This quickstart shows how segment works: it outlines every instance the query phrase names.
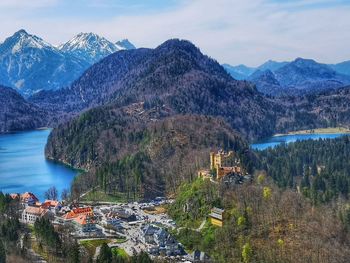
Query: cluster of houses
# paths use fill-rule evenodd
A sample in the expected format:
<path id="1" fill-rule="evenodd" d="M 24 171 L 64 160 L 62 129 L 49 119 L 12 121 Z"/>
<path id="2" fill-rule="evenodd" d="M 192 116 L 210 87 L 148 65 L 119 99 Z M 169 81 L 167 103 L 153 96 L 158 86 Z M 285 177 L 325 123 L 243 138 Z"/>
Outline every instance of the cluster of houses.
<path id="1" fill-rule="evenodd" d="M 101 212 L 103 213 L 103 218 L 101 221 L 101 223 L 110 234 L 117 233 L 124 233 L 124 232 L 123 222 L 127 222 L 129 223 L 137 221 L 137 218 L 135 214 L 131 212 L 121 208 L 117 207 L 104 207 L 106 208 L 101 208 Z"/>
<path id="2" fill-rule="evenodd" d="M 45 202 L 41 203 L 37 197 L 33 193 L 28 192 L 21 194 L 11 194 L 10 196 L 14 199 L 19 199 L 22 209 L 21 221 L 26 224 L 34 224 L 36 220 L 42 218 L 46 218 L 53 221 L 55 218 L 59 218 L 61 222 L 67 223 L 71 223 L 75 226 L 78 231 L 87 232 L 95 231 L 96 227 L 94 217 L 94 212 L 92 207 L 83 207 L 85 208 L 63 206 L 61 202 L 54 200 L 46 200 Z"/>
<path id="3" fill-rule="evenodd" d="M 149 253 L 153 255 L 170 256 L 180 256 L 186 254 L 182 245 L 176 241 L 177 240 L 164 229 L 151 224 L 147 224 L 143 229 L 143 242 L 152 245 L 149 249 Z"/>

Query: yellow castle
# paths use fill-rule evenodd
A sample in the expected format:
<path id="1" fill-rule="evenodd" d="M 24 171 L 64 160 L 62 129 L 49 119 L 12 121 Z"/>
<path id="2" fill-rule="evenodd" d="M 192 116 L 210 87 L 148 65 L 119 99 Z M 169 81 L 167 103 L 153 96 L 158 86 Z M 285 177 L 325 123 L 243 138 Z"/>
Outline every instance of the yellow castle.
<path id="1" fill-rule="evenodd" d="M 230 150 L 227 154 L 224 150 L 220 150 L 216 153 L 214 152 L 210 152 L 210 170 L 201 170 L 198 172 L 198 176 L 202 178 L 211 178 L 210 176 L 212 171 L 216 171 L 216 180 L 220 180 L 228 174 L 233 173 L 237 173 L 241 174 L 243 172 L 242 171 L 239 158 L 237 157 L 235 152 L 231 151 Z M 235 165 L 232 166 L 228 166 L 227 164 L 230 163 Z"/>

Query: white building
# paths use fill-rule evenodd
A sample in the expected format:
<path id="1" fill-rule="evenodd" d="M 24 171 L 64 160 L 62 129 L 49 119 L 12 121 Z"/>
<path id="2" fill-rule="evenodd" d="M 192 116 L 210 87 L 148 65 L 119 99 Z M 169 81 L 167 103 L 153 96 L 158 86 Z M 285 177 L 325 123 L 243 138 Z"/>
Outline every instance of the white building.
<path id="1" fill-rule="evenodd" d="M 40 207 L 37 207 L 27 206 L 22 213 L 22 217 L 21 219 L 23 223 L 32 224 L 34 224 L 36 220 L 43 217 L 48 215 L 48 210 Z"/>

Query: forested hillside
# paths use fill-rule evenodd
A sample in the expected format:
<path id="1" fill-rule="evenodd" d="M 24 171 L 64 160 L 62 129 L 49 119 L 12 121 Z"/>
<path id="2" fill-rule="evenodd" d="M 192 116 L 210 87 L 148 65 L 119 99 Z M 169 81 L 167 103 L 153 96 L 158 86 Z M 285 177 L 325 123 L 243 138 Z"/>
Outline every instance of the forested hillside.
<path id="1" fill-rule="evenodd" d="M 295 123 L 309 123 L 310 128 L 325 126 L 323 127 L 350 126 L 350 106 L 349 102 L 350 98 L 350 85 L 341 89 L 328 91 L 306 96 L 298 97 L 287 97 L 278 101 L 290 109 L 287 110 L 293 114 L 290 115 L 294 116 Z"/>
<path id="2" fill-rule="evenodd" d="M 177 233 L 177 238 L 187 249 L 192 250 L 198 249 L 207 252 L 215 262 L 229 263 L 238 262 L 285 262 L 296 263 L 313 262 L 324 263 L 347 262 L 350 255 L 349 247 L 350 243 L 350 210 L 345 201 L 340 199 L 333 203 L 323 204 L 315 207 L 309 201 L 299 194 L 289 189 L 282 190 L 269 181 L 268 177 L 260 174 L 252 183 L 248 183 L 231 188 L 227 188 L 205 181 L 199 180 L 181 187 L 177 193 L 177 197 L 174 203 L 170 205 L 169 212 L 176 220 L 180 229 Z M 198 226 L 209 214 L 212 206 L 218 206 L 225 209 L 223 227 L 219 228 L 212 225 L 207 221 L 203 229 L 197 230 Z"/>
<path id="3" fill-rule="evenodd" d="M 349 198 L 350 186 L 350 163 L 349 159 L 350 151 L 350 138 L 346 136 L 341 138 L 313 141 L 315 140 L 302 141 L 286 145 L 282 145 L 275 148 L 259 152 L 259 156 L 262 163 L 261 168 L 267 171 L 267 174 L 273 178 L 280 187 L 289 187 L 297 190 L 311 199 L 314 203 L 327 202 L 336 197 L 341 196 L 345 198 Z"/>
<path id="4" fill-rule="evenodd" d="M 35 105 L 26 101 L 23 97 L 14 90 L 7 87 L 0 86 L 0 133 L 18 131 L 30 129 L 34 129 L 45 126 L 47 122 L 48 117 L 46 112 Z"/>
<path id="5" fill-rule="evenodd" d="M 96 186 L 108 193 L 114 194 L 120 192 L 127 193 L 129 198 L 133 197 L 154 196 L 174 192 L 180 183 L 194 178 L 197 174 L 197 169 L 209 166 L 209 150 L 222 148 L 227 149 L 234 149 L 238 152 L 248 169 L 253 166 L 249 161 L 253 156 L 248 150 L 248 146 L 243 141 L 224 121 L 210 117 L 191 115 L 176 116 L 157 121 L 138 119 L 123 112 L 116 112 L 111 107 L 108 111 L 97 109 L 83 114 L 77 120 L 61 126 L 57 129 L 53 130 L 46 148 L 46 155 L 50 158 L 61 161 L 73 166 L 86 169 L 88 173 L 81 176 L 80 186 L 86 189 Z"/>

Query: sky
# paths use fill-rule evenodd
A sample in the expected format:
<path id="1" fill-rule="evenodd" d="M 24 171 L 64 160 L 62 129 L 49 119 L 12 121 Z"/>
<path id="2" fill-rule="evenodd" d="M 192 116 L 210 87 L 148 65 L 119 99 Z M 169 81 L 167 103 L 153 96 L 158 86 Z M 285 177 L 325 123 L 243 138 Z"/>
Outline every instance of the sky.
<path id="1" fill-rule="evenodd" d="M 206 54 L 222 63 L 228 63 L 232 65 L 243 64 L 251 66 L 257 66 L 270 59 L 280 61 L 289 61 L 298 57 L 311 58 L 324 63 L 336 63 L 350 59 L 350 0 L 29 0 L 0 0 L 0 42 L 22 28 L 31 33 L 39 36 L 51 44 L 58 45 L 67 41 L 80 32 L 94 32 L 114 42 L 121 39 L 127 38 L 138 47 L 146 47 L 153 48 L 170 38 L 177 38 L 190 40 Z"/>

